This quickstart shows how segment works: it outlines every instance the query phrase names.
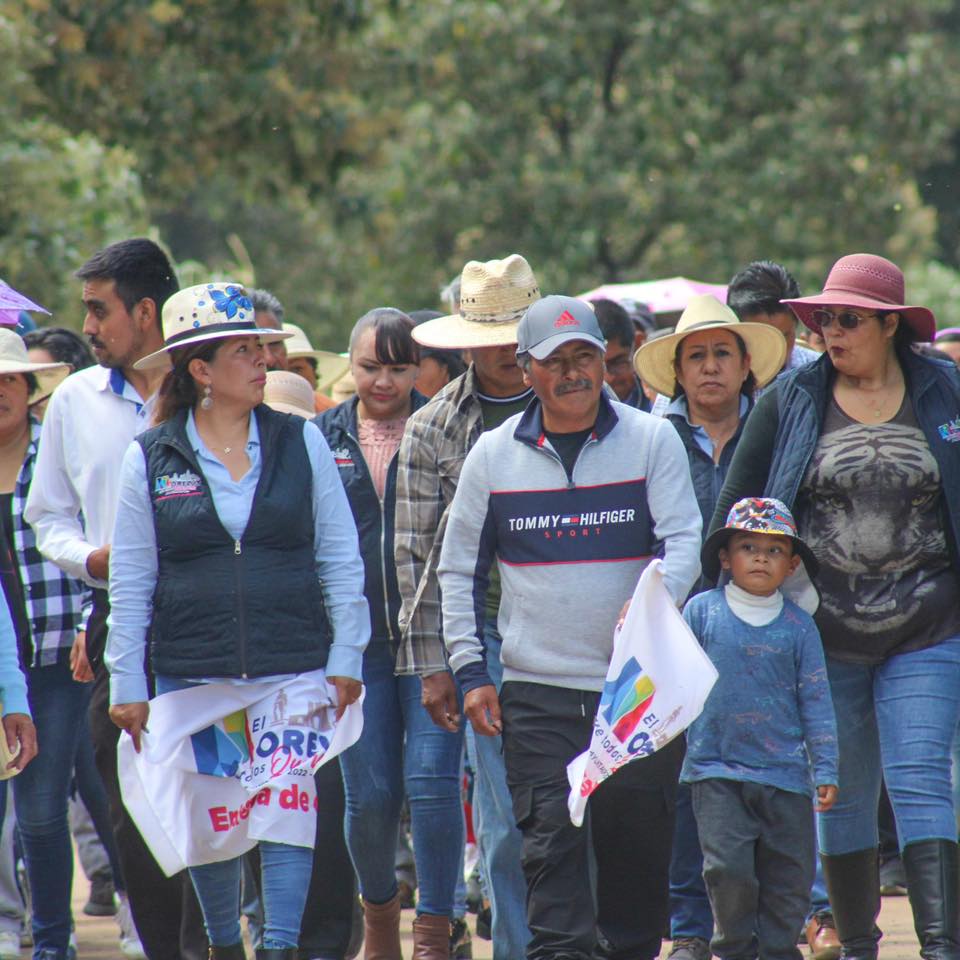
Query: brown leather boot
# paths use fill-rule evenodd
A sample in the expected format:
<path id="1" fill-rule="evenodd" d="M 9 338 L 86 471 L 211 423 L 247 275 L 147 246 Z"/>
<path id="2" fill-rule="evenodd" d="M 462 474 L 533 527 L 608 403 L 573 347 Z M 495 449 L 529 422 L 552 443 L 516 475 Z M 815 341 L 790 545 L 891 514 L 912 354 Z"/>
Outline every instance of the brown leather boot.
<path id="1" fill-rule="evenodd" d="M 391 900 L 383 904 L 376 904 L 363 900 L 364 920 L 364 960 L 403 960 L 400 941 L 400 921 L 401 905 L 399 896 L 395 895 Z"/>
<path id="2" fill-rule="evenodd" d="M 414 943 L 413 960 L 449 960 L 450 952 L 450 921 L 448 917 L 434 915 L 422 914 L 417 916 L 413 922 L 413 939 Z"/>

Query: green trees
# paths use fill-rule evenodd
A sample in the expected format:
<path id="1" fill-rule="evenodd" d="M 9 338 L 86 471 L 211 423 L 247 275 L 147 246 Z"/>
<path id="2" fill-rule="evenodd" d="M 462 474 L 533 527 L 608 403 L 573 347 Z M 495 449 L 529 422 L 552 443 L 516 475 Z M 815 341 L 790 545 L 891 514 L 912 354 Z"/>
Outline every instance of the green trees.
<path id="1" fill-rule="evenodd" d="M 200 260 L 213 273 L 234 268 L 238 237 L 254 264 L 257 282 L 277 290 L 292 315 L 327 346 L 339 346 L 351 321 L 370 306 L 388 303 L 411 308 L 434 305 L 437 287 L 469 260 L 521 251 L 531 260 L 546 290 L 577 291 L 604 281 L 680 273 L 721 281 L 758 255 L 782 259 L 811 287 L 839 254 L 868 249 L 914 265 L 957 256 L 939 226 L 952 209 L 941 198 L 955 168 L 960 112 L 957 32 L 947 0 L 862 4 L 793 0 L 759 6 L 731 0 L 619 0 L 601 5 L 580 0 L 389 0 L 240 0 L 31 0 L 30 24 L 43 55 L 22 60 L 22 84 L 45 108 L 44 122 L 69 133 L 56 144 L 95 143 L 111 157 L 93 165 L 103 184 L 93 194 L 107 205 L 94 225 L 110 240 L 150 220 L 178 259 Z M 0 271 L 42 300 L 49 293 L 26 284 L 11 258 L 6 215 L 0 216 Z M 14 128 L 33 122 L 21 107 Z M 44 242 L 57 248 L 56 230 Z"/>

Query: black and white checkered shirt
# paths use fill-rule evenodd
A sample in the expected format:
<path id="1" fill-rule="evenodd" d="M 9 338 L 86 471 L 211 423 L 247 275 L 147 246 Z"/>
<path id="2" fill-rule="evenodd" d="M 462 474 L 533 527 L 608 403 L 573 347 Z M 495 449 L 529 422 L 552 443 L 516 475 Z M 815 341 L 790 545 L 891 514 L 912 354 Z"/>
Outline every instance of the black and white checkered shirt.
<path id="1" fill-rule="evenodd" d="M 27 624 L 32 642 L 33 656 L 31 667 L 54 665 L 61 659 L 60 650 L 71 647 L 84 620 L 83 608 L 87 588 L 81 581 L 71 578 L 38 551 L 34 530 L 25 521 L 23 513 L 32 480 L 41 428 L 39 422 L 31 419 L 31 439 L 13 492 L 12 507 L 15 555 L 19 566 Z"/>

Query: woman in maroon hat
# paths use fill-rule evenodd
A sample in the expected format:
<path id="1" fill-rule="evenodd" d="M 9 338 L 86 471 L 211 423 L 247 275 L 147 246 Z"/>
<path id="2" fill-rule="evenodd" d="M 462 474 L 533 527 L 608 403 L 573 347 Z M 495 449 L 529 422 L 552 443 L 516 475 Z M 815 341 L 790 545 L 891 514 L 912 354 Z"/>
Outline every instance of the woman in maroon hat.
<path id="1" fill-rule="evenodd" d="M 795 513 L 801 534 L 819 560 L 821 605 L 816 617 L 824 645 L 840 740 L 840 796 L 833 810 L 819 816 L 819 840 L 826 881 L 844 958 L 874 958 L 877 954 L 879 906 L 877 805 L 882 777 L 893 802 L 921 955 L 929 960 L 960 957 L 960 865 L 950 785 L 950 747 L 960 714 L 960 550 L 960 374 L 952 364 L 917 354 L 912 344 L 932 341 L 936 325 L 929 309 L 905 304 L 903 275 L 897 266 L 882 257 L 860 253 L 842 258 L 832 267 L 822 294 L 786 302 L 809 329 L 823 336 L 827 349 L 818 361 L 780 376 L 757 404 L 745 427 L 711 525 L 720 526 L 734 501 L 751 494 L 782 499 Z"/>

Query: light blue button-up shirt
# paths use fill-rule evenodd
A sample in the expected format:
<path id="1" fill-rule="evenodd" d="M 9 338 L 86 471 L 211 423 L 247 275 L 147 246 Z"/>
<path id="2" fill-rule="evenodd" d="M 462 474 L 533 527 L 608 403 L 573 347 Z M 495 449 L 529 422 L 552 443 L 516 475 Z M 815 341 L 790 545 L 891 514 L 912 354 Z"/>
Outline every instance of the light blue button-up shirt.
<path id="1" fill-rule="evenodd" d="M 142 448 L 136 441 L 128 447 L 121 467 L 119 501 L 113 534 L 110 565 L 110 626 L 105 658 L 110 674 L 112 704 L 146 701 L 147 686 L 143 668 L 144 649 L 158 573 L 156 534 Z M 325 670 L 328 676 L 342 676 L 360 679 L 362 658 L 370 633 L 368 605 L 363 593 L 364 573 L 353 517 L 330 450 L 317 426 L 304 421 L 304 440 L 313 473 L 314 548 L 317 572 L 333 631 L 333 640 Z M 198 432 L 191 411 L 186 422 L 186 433 L 205 477 L 219 520 L 232 538 L 240 541 L 247 526 L 262 468 L 260 438 L 255 415 L 251 415 L 246 450 L 251 468 L 235 482 L 224 464 L 206 447 Z"/>
<path id="2" fill-rule="evenodd" d="M 690 427 L 695 441 L 700 449 L 712 459 L 714 450 L 714 445 L 707 432 L 701 425 L 691 423 L 689 416 L 689 408 L 686 396 L 681 396 L 670 402 L 665 414 L 677 414 L 682 415 Z M 739 415 L 741 421 L 749 409 L 749 401 L 745 395 L 740 394 Z"/>

